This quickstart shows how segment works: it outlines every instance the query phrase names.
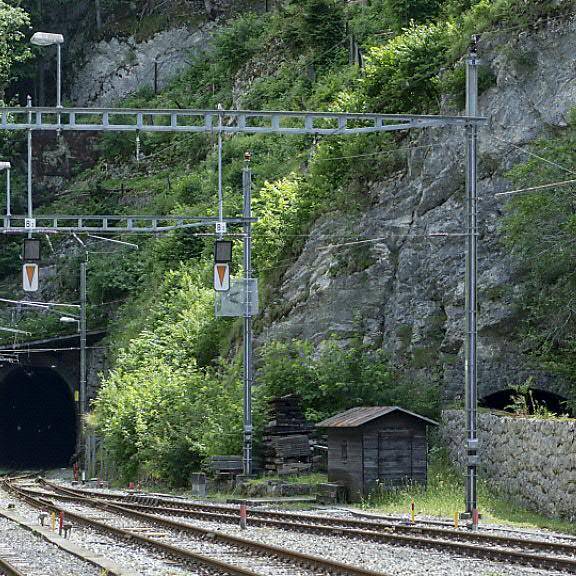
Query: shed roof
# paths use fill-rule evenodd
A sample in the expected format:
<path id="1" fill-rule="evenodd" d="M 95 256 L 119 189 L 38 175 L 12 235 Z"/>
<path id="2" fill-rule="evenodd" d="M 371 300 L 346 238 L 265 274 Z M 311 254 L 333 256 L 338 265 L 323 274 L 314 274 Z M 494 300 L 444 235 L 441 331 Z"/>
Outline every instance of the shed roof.
<path id="1" fill-rule="evenodd" d="M 436 421 L 404 409 L 398 406 L 373 406 L 371 407 L 356 407 L 331 417 L 317 424 L 317 428 L 351 428 L 361 426 L 373 420 L 397 411 L 404 413 L 433 425 L 439 425 Z"/>

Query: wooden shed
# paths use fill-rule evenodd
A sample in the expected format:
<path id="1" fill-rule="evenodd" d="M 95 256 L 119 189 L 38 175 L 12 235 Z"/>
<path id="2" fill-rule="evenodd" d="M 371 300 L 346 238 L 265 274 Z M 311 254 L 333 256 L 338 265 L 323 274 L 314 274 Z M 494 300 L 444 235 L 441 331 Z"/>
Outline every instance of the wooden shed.
<path id="1" fill-rule="evenodd" d="M 432 425 L 436 426 L 438 422 L 396 406 L 376 406 L 374 407 L 357 407 L 327 419 L 317 424 L 318 428 L 326 429 L 328 438 L 328 481 L 346 485 L 351 500 L 357 500 L 371 491 L 379 484 L 392 487 L 403 485 L 408 481 L 427 483 L 427 426 Z"/>

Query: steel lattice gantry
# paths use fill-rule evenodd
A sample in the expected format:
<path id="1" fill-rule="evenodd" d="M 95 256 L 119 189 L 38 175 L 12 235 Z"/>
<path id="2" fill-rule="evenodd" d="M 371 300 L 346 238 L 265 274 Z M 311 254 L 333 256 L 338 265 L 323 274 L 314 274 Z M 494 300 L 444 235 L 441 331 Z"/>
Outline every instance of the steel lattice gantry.
<path id="1" fill-rule="evenodd" d="M 1 234 L 20 234 L 24 232 L 30 232 L 46 234 L 69 233 L 113 233 L 118 234 L 131 233 L 161 233 L 181 229 L 187 229 L 214 226 L 221 221 L 216 217 L 169 215 L 84 215 L 79 216 L 69 215 L 53 215 L 35 214 L 33 221 L 36 226 L 30 227 L 27 216 L 17 215 L 3 217 L 3 225 L 0 229 Z M 229 224 L 245 224 L 246 218 L 239 217 L 237 218 L 223 218 L 222 222 Z"/>
<path id="2" fill-rule="evenodd" d="M 18 107 L 0 109 L 0 130 L 100 131 L 183 132 L 311 134 L 324 135 L 343 135 L 404 130 L 415 128 L 476 125 L 485 122 L 485 118 L 460 116 L 407 115 L 323 112 L 209 110 L 175 109 L 83 108 Z"/>

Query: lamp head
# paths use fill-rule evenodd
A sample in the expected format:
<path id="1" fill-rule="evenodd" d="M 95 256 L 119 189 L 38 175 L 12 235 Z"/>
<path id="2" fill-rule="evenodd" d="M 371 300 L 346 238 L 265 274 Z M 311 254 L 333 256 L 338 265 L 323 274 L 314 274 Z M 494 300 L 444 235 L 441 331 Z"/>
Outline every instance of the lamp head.
<path id="1" fill-rule="evenodd" d="M 60 322 L 67 323 L 77 323 L 78 321 L 77 319 L 70 317 L 64 316 L 59 318 Z"/>
<path id="2" fill-rule="evenodd" d="M 35 32 L 31 38 L 30 42 L 35 45 L 40 46 L 48 46 L 60 44 L 64 44 L 64 39 L 63 35 L 43 32 Z"/>
<path id="3" fill-rule="evenodd" d="M 10 162 L 0 161 L 0 171 L 9 170 L 11 169 L 11 164 Z"/>

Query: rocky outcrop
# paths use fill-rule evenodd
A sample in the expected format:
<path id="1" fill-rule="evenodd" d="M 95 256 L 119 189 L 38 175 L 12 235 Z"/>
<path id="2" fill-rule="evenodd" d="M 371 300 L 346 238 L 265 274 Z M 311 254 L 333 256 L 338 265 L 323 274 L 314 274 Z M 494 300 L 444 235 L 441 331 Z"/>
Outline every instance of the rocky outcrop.
<path id="1" fill-rule="evenodd" d="M 91 46 L 83 55 L 82 61 L 76 65 L 70 97 L 76 106 L 111 106 L 123 98 L 146 87 L 153 89 L 156 83 L 157 90 L 164 88 L 170 81 L 187 68 L 194 54 L 206 50 L 214 24 L 208 23 L 196 28 L 183 27 L 159 32 L 146 41 L 138 42 L 133 38 L 103 40 Z"/>
<path id="2" fill-rule="evenodd" d="M 462 129 L 429 129 L 400 145 L 413 147 L 406 152 L 406 169 L 400 174 L 368 184 L 364 193 L 370 205 L 353 213 L 334 213 L 323 216 L 314 226 L 302 252 L 284 275 L 277 299 L 282 305 L 269 308 L 263 339 L 298 337 L 320 342 L 332 333 L 343 339 L 358 335 L 390 352 L 396 364 L 414 372 L 416 376 L 439 377 L 448 398 L 457 400 L 463 397 L 464 226 L 464 135 Z M 504 250 L 499 239 L 504 202 L 493 195 L 510 187 L 504 176 L 510 167 L 528 157 L 520 149 L 547 130 L 565 127 L 570 110 L 576 105 L 576 87 L 573 58 L 576 47 L 576 24 L 572 21 L 552 21 L 535 32 L 490 33 L 480 41 L 480 56 L 494 78 L 494 85 L 480 96 L 480 112 L 488 118 L 488 125 L 480 130 L 479 202 L 479 319 L 480 395 L 484 395 L 525 381 L 529 375 L 534 376 L 534 386 L 566 395 L 565 382 L 546 373 L 527 369 L 527 363 L 513 337 L 513 328 L 524 313 L 513 305 L 514 295 L 522 289 L 517 264 Z"/>
<path id="3" fill-rule="evenodd" d="M 490 414 L 480 414 L 478 420 L 478 435 L 481 472 L 498 492 L 519 504 L 553 517 L 564 517 L 572 521 L 576 520 L 576 420 L 545 420 L 511 417 L 502 417 Z M 463 470 L 465 463 L 464 443 L 465 437 L 465 426 L 464 411 L 443 411 L 441 434 L 453 460 Z"/>

